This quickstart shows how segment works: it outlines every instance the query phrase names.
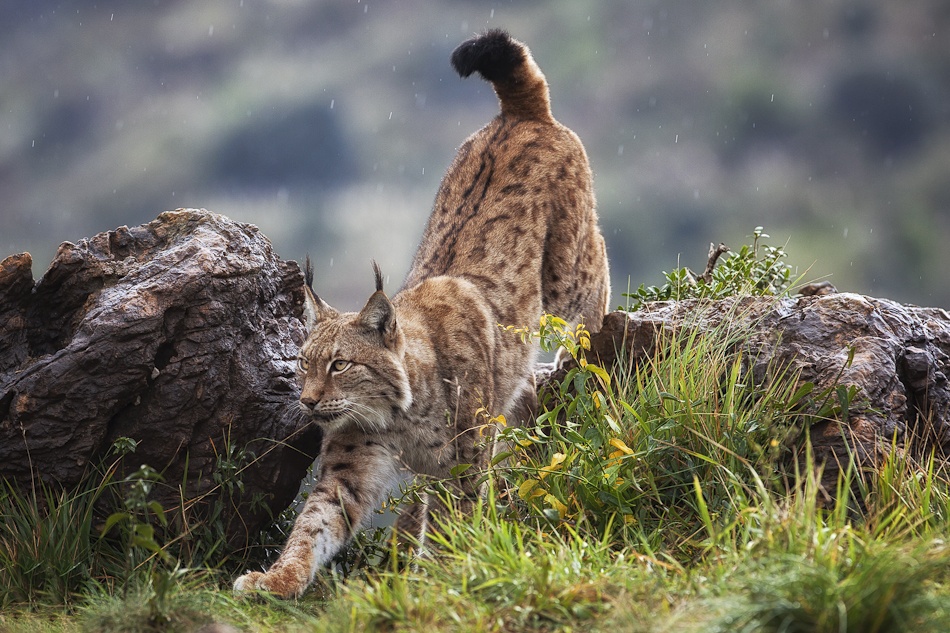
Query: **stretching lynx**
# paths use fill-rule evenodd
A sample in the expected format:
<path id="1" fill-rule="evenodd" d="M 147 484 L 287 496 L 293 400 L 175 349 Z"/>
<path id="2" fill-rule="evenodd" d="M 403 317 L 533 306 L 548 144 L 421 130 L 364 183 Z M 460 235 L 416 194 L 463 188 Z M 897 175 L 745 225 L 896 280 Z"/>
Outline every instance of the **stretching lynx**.
<path id="1" fill-rule="evenodd" d="M 535 349 L 497 326 L 535 323 L 544 310 L 571 320 L 587 319 L 592 330 L 599 329 L 610 296 L 605 245 L 598 228 L 588 160 L 579 138 L 552 118 L 546 80 L 525 46 L 497 29 L 461 44 L 452 55 L 453 68 L 464 78 L 476 71 L 493 84 L 501 105 L 500 115 L 463 143 L 442 182 L 421 243 L 402 290 L 388 299 L 377 267 L 376 290 L 359 313 L 339 313 L 307 289 L 306 321 L 310 333 L 300 352 L 301 407 L 325 432 L 317 481 L 280 556 L 267 573 L 251 572 L 237 579 L 235 590 L 263 589 L 285 597 L 300 596 L 321 566 L 335 555 L 407 472 L 450 481 L 463 504 L 476 498 L 476 476 L 450 476 L 456 464 L 486 465 L 487 457 L 479 441 L 477 409 L 513 416 L 519 404 L 533 401 Z M 396 527 L 421 538 L 433 506 L 409 508 L 398 520 Z"/>

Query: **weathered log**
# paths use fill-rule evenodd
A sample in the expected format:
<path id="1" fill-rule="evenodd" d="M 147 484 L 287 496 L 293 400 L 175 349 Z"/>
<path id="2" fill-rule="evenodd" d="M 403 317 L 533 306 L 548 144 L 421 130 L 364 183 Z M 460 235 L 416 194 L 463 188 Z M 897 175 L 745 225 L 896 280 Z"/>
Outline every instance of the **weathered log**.
<path id="1" fill-rule="evenodd" d="M 612 366 L 621 358 L 628 363 L 641 363 L 657 354 L 658 341 L 669 340 L 669 332 L 691 330 L 721 337 L 728 330 L 740 344 L 748 373 L 761 385 L 783 368 L 786 376 L 797 376 L 800 383 L 812 382 L 815 394 L 849 385 L 858 388 L 854 401 L 849 403 L 847 415 L 817 421 L 809 427 L 816 462 L 823 464 L 823 485 L 833 492 L 840 465 L 847 464 L 849 452 L 865 465 L 872 465 L 890 450 L 894 437 L 899 448 L 936 449 L 944 456 L 950 447 L 950 387 L 946 378 L 950 355 L 950 315 L 944 309 L 915 307 L 860 295 L 843 293 L 795 298 L 753 297 L 652 303 L 633 313 L 614 312 L 606 316 L 601 331 L 591 336 L 592 355 L 602 366 Z M 563 376 L 567 366 L 547 379 L 554 382 Z"/>
<path id="2" fill-rule="evenodd" d="M 74 244 L 64 242 L 44 276 L 34 284 L 29 253 L 6 258 L 0 269 L 0 476 L 28 485 L 34 476 L 65 486 L 76 485 L 91 466 L 106 457 L 117 438 L 126 437 L 139 441 L 137 451 L 124 459 L 126 471 L 146 463 L 162 473 L 165 481 L 156 498 L 168 511 L 177 509 L 182 498 L 202 500 L 189 509 L 198 516 L 214 502 L 224 504 L 228 539 L 239 546 L 291 502 L 319 447 L 319 430 L 305 425 L 296 411 L 297 389 L 293 363 L 305 333 L 301 322 L 303 277 L 296 262 L 281 261 L 258 229 L 200 209 L 162 213 L 154 222 L 134 228 L 121 227 Z"/>

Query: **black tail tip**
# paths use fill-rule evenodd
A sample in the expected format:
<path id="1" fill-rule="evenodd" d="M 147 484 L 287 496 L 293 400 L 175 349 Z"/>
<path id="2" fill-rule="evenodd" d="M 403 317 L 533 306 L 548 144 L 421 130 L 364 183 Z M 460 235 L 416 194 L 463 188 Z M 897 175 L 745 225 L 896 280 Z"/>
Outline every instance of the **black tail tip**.
<path id="1" fill-rule="evenodd" d="M 524 62 L 524 54 L 522 45 L 516 41 L 503 29 L 492 29 L 481 35 L 464 42 L 456 48 L 451 57 L 451 65 L 461 77 L 467 77 L 477 71 L 487 80 L 493 82 L 508 77 L 512 71 Z"/>

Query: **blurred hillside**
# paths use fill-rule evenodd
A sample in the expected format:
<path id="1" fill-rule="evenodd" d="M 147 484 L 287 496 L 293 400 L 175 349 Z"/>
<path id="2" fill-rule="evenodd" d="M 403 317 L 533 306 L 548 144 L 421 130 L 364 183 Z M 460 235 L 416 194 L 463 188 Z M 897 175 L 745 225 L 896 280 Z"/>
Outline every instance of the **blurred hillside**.
<path id="1" fill-rule="evenodd" d="M 456 44 L 478 31 L 500 25 L 528 43 L 550 82 L 555 115 L 580 135 L 590 153 L 618 302 L 628 281 L 654 283 L 678 263 L 701 269 L 710 240 L 739 246 L 756 225 L 764 225 L 774 244 L 787 243 L 795 263 L 810 281 L 826 275 L 840 288 L 926 305 L 950 307 L 950 247 L 950 5 L 945 0 L 790 2 L 734 0 L 712 3 L 661 1 L 264 0 L 8 2 L 0 5 L 0 256 L 30 250 L 39 277 L 60 242 L 150 220 L 163 210 L 185 206 L 204 207 L 259 226 L 284 258 L 314 257 L 318 292 L 342 308 L 357 308 L 371 290 L 370 257 L 379 260 L 394 289 L 405 272 L 443 172 L 461 141 L 495 114 L 495 99 L 487 83 L 455 77 L 447 61 Z"/>

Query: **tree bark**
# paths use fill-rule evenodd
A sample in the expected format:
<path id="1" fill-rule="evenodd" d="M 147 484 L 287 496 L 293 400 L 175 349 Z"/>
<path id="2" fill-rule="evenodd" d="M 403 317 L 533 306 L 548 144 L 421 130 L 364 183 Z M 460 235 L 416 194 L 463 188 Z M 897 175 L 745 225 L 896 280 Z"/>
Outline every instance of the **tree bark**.
<path id="1" fill-rule="evenodd" d="M 35 477 L 64 486 L 76 485 L 91 466 L 107 458 L 114 441 L 124 436 L 138 441 L 137 450 L 123 459 L 123 472 L 147 463 L 164 476 L 156 498 L 166 510 L 181 509 L 183 498 L 192 516 L 209 516 L 214 503 L 220 504 L 231 546 L 240 546 L 290 503 L 320 446 L 319 430 L 307 426 L 297 411 L 298 388 L 294 374 L 295 356 L 305 334 L 302 323 L 303 277 L 296 262 L 281 261 L 258 229 L 203 210 L 180 210 L 164 213 L 151 223 L 133 228 L 121 227 L 74 244 L 64 242 L 44 276 L 34 284 L 29 253 L 6 258 L 0 268 L 0 476 L 28 486 Z"/>

